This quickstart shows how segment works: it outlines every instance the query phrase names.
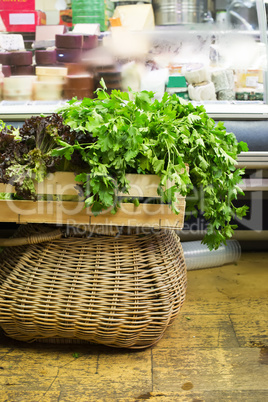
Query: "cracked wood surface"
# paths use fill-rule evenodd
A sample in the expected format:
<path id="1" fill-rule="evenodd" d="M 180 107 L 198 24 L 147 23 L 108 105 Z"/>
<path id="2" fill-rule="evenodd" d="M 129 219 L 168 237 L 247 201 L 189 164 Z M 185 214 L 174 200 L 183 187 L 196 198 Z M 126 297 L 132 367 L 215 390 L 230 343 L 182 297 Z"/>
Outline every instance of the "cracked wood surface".
<path id="1" fill-rule="evenodd" d="M 239 262 L 221 267 L 188 272 L 188 287 L 186 301 L 179 315 L 160 340 L 154 347 L 139 351 L 131 351 L 84 343 L 26 343 L 15 341 L 0 334 L 0 402 L 52 402 L 56 401 L 71 402 L 104 402 L 108 401 L 125 402 L 133 402 L 143 400 L 170 402 L 192 401 L 218 402 L 262 402 L 268 400 L 268 271 L 268 253 L 243 253 Z"/>

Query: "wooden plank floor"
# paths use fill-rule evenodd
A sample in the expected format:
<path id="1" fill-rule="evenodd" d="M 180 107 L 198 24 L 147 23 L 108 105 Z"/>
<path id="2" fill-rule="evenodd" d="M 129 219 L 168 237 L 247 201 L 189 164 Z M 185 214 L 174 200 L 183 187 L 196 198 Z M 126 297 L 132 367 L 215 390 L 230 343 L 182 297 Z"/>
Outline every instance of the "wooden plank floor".
<path id="1" fill-rule="evenodd" d="M 171 402 L 189 401 L 194 402 L 202 401 L 262 402 L 268 401 L 268 253 L 243 253 L 238 263 L 217 268 L 192 271 L 188 271 L 188 282 L 187 299 L 179 315 L 160 341 L 154 347 L 139 351 L 114 349 L 99 345 L 26 343 L 15 341 L 0 334 L 0 402 L 52 402 L 56 401 L 71 402 L 104 402 L 108 401 L 125 402 L 133 402 L 143 400 Z"/>

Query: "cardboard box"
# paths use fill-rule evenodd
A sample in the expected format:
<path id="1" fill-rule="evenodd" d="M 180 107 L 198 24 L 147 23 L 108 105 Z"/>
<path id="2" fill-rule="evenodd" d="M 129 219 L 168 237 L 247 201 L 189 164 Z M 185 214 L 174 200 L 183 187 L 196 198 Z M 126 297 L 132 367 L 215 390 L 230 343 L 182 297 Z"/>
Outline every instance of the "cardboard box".
<path id="1" fill-rule="evenodd" d="M 41 11 L 30 10 L 16 11 L 10 11 L 2 10 L 0 13 L 4 26 L 5 24 L 6 31 L 11 32 L 35 32 L 37 25 L 46 25 L 46 14 Z"/>
<path id="2" fill-rule="evenodd" d="M 11 11 L 15 12 L 18 11 L 30 11 L 28 10 L 34 11 L 35 9 L 35 0 L 0 0 L 0 10 Z"/>
<path id="3" fill-rule="evenodd" d="M 72 27 L 72 9 L 67 9 L 63 10 L 60 10 L 59 15 L 59 25 L 63 25 L 68 27 Z"/>
<path id="4" fill-rule="evenodd" d="M 91 23 L 93 24 L 87 23 L 77 23 L 79 24 L 74 24 L 74 26 L 72 32 L 74 33 L 88 35 L 100 35 L 100 24 L 96 23 Z"/>
<path id="5" fill-rule="evenodd" d="M 55 25 L 38 25 L 40 26 L 36 26 L 36 33 L 35 38 L 36 42 L 47 41 L 51 40 L 55 41 L 55 38 L 56 34 L 63 34 L 68 31 L 66 30 L 68 29 L 63 26 Z"/>
<path id="6" fill-rule="evenodd" d="M 153 8 L 151 4 L 135 4 L 131 5 L 117 6 L 113 14 L 113 18 L 119 18 L 123 27 L 131 31 L 137 31 L 154 29 L 155 25 Z"/>

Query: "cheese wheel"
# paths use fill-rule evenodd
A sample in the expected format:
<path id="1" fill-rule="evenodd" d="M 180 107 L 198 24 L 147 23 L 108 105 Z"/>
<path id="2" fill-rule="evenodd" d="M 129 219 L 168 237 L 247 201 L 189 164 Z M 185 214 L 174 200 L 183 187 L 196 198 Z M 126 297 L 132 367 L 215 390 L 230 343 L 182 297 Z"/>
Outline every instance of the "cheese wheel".
<path id="1" fill-rule="evenodd" d="M 93 75 L 87 74 L 83 74 L 79 75 L 68 75 L 66 76 L 65 85 L 64 84 L 65 89 L 90 89 L 92 92 L 94 89 L 94 82 Z"/>
<path id="2" fill-rule="evenodd" d="M 37 78 L 34 76 L 12 76 L 8 77 L 4 77 L 3 82 L 3 98 L 6 100 L 28 100 L 32 99 L 33 90 L 33 86 L 34 80 Z"/>
<path id="3" fill-rule="evenodd" d="M 68 75 L 86 74 L 87 73 L 87 69 L 85 65 L 82 63 L 64 63 L 64 65 L 68 70 Z"/>
<path id="4" fill-rule="evenodd" d="M 188 83 L 194 85 L 194 84 L 198 84 L 203 82 L 207 82 L 211 81 L 211 74 L 209 68 L 201 64 L 197 63 L 198 64 L 190 64 L 182 67 L 182 75 L 184 75 Z"/>
<path id="5" fill-rule="evenodd" d="M 28 65 L 24 66 L 11 66 L 11 74 L 14 75 L 34 75 L 35 73 L 35 67 L 32 65 Z"/>
<path id="6" fill-rule="evenodd" d="M 8 52 L 0 52 L 0 64 L 5 65 L 9 65 L 10 63 L 10 53 Z"/>
<path id="7" fill-rule="evenodd" d="M 23 75 L 21 76 L 16 76 L 4 77 L 3 80 L 4 89 L 13 91 L 17 90 L 21 90 L 25 93 L 31 92 L 32 90 L 33 82 L 37 80 L 37 77 L 33 75 L 25 76 L 27 75 Z"/>
<path id="8" fill-rule="evenodd" d="M 32 63 L 32 52 L 30 51 L 25 51 L 23 52 L 11 52 L 10 55 L 10 64 L 13 65 L 17 66 L 24 65 L 31 65 Z"/>
<path id="9" fill-rule="evenodd" d="M 70 62 L 78 62 L 81 60 L 82 54 L 82 49 L 70 48 L 57 48 L 56 51 L 56 58 L 57 62 L 69 63 Z"/>
<path id="10" fill-rule="evenodd" d="M 83 49 L 89 50 L 97 47 L 98 45 L 98 36 L 96 35 L 84 35 L 83 38 Z"/>
<path id="11" fill-rule="evenodd" d="M 221 90 L 217 92 L 217 99 L 220 100 L 235 100 L 235 91 L 231 89 L 223 89 L 225 90 Z"/>
<path id="12" fill-rule="evenodd" d="M 7 65 L 2 65 L 2 72 L 5 77 L 7 77 L 11 76 L 11 66 Z"/>
<path id="13" fill-rule="evenodd" d="M 63 77 L 67 75 L 68 71 L 69 70 L 65 67 L 59 67 L 53 66 L 49 67 L 41 66 L 36 66 L 36 75 L 45 76 Z"/>
<path id="14" fill-rule="evenodd" d="M 24 42 L 24 40 L 22 34 L 1 34 L 0 37 L 0 47 L 8 51 L 12 51 L 21 50 L 25 49 Z M 16 4 L 14 4 L 12 5 L 16 6 Z M 4 8 L 4 5 L 1 6 Z"/>
<path id="15" fill-rule="evenodd" d="M 44 82 L 40 81 L 36 81 L 33 85 L 33 96 L 34 100 L 58 100 L 62 99 L 62 90 L 63 86 L 62 83 L 48 82 L 50 81 Z"/>
<path id="16" fill-rule="evenodd" d="M 216 96 L 215 87 L 213 83 L 211 82 L 207 82 L 194 86 L 190 84 L 188 87 L 188 90 L 189 96 L 191 100 L 199 101 L 208 100 L 216 100 Z"/>
<path id="17" fill-rule="evenodd" d="M 212 71 L 211 75 L 211 79 L 215 86 L 216 93 L 217 92 L 224 90 L 233 90 L 234 88 L 234 75 L 232 70 L 230 69 L 220 69 L 222 70 L 218 70 Z"/>
<path id="18" fill-rule="evenodd" d="M 55 37 L 55 44 L 57 48 L 72 49 L 81 49 L 83 46 L 83 35 L 79 34 L 56 34 Z"/>
<path id="19" fill-rule="evenodd" d="M 36 50 L 35 52 L 35 56 L 36 64 L 39 65 L 52 65 L 56 63 L 56 51 L 54 50 Z"/>

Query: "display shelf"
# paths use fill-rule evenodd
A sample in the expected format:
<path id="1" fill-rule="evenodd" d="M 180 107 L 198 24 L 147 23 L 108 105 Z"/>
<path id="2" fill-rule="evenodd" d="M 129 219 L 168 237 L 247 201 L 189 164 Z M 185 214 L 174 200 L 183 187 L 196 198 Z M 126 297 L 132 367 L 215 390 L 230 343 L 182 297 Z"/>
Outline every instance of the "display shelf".
<path id="1" fill-rule="evenodd" d="M 245 120 L 254 119 L 268 119 L 268 105 L 259 102 L 251 101 L 234 101 L 230 102 L 226 101 L 211 102 L 207 101 L 201 103 L 192 101 L 190 102 L 195 106 L 203 105 L 210 117 L 214 119 L 241 119 Z M 42 114 L 44 115 L 48 115 L 56 112 L 66 104 L 66 100 L 61 100 L 57 101 L 0 101 L 0 118 L 4 121 L 22 121 L 29 117 Z"/>

